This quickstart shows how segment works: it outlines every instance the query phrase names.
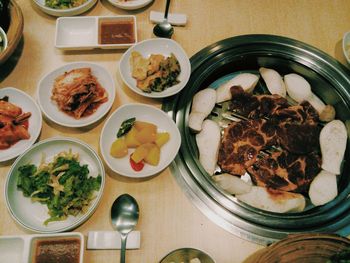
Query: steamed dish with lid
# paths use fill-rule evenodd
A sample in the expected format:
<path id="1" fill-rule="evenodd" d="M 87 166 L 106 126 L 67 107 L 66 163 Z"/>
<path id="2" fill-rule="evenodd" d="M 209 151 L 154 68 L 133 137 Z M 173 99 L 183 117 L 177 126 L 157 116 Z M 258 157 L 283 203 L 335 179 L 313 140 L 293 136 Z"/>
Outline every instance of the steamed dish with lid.
<path id="1" fill-rule="evenodd" d="M 85 3 L 88 0 L 45 0 L 45 5 L 52 8 L 57 9 L 65 9 L 77 7 Z"/>
<path id="2" fill-rule="evenodd" d="M 9 102 L 9 97 L 5 96 L 6 97 L 0 98 L 0 150 L 7 149 L 11 147 L 14 144 L 21 140 L 25 140 L 30 138 L 30 133 L 29 135 L 28 128 L 29 124 L 28 120 L 32 114 L 29 112 L 24 113 L 20 107 Z"/>
<path id="3" fill-rule="evenodd" d="M 55 80 L 51 98 L 57 105 L 60 110 L 76 119 L 88 116 L 94 113 L 100 105 L 108 101 L 108 96 L 106 90 L 101 85 L 91 71 L 91 68 L 77 68 L 58 76 Z"/>
<path id="4" fill-rule="evenodd" d="M 274 212 L 296 212 L 304 210 L 307 202 L 304 198 L 310 198 L 312 204 L 316 206 L 331 202 L 337 195 L 337 179 L 339 175 L 347 141 L 347 133 L 344 123 L 339 120 L 335 120 L 335 111 L 333 106 L 325 104 L 313 93 L 309 84 L 302 76 L 292 73 L 283 77 L 274 69 L 260 68 L 260 74 L 241 73 L 224 83 L 215 90 L 210 88 L 203 89 L 194 95 L 188 126 L 195 134 L 199 155 L 199 162 L 207 173 L 211 175 L 215 183 L 229 193 L 235 195 L 237 199 L 258 208 Z M 262 79 L 259 83 L 260 87 L 255 90 L 260 75 Z"/>

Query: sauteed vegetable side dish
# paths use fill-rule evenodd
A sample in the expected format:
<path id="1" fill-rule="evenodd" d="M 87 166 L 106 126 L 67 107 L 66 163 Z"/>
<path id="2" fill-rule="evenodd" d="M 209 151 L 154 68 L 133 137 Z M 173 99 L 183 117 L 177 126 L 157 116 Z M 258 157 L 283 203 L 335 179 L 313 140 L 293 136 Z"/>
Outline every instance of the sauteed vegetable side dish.
<path id="1" fill-rule="evenodd" d="M 170 87 L 175 85 L 179 82 L 177 78 L 181 72 L 180 64 L 174 54 L 171 54 L 170 57 L 166 57 L 160 54 L 153 54 L 148 58 L 144 58 L 138 51 L 132 51 L 130 58 L 130 62 L 132 70 L 132 76 L 137 82 L 136 86 L 144 92 L 148 93 L 153 92 L 160 92 Z"/>
<path id="2" fill-rule="evenodd" d="M 339 120 L 335 120 L 335 109 L 330 105 L 326 105 L 313 93 L 309 84 L 303 77 L 294 73 L 281 77 L 278 72 L 272 69 L 260 68 L 259 72 L 265 84 L 269 94 L 253 94 L 259 79 L 258 74 L 242 73 L 235 76 L 216 89 L 208 88 L 200 91 L 194 96 L 188 125 L 192 131 L 196 133 L 196 140 L 199 152 L 199 160 L 203 167 L 218 185 L 238 199 L 261 209 L 276 212 L 303 211 L 306 205 L 305 197 L 310 198 L 312 204 L 316 206 L 330 202 L 338 195 L 337 178 L 341 172 L 341 163 L 344 157 L 347 140 L 347 132 L 344 123 Z"/>
<path id="3" fill-rule="evenodd" d="M 32 114 L 30 112 L 24 113 L 20 107 L 9 102 L 9 97 L 5 96 L 6 97 L 0 98 L 0 150 L 7 149 L 11 147 L 14 144 L 21 140 L 25 140 L 30 138 L 30 135 L 28 131 L 28 124 L 29 126 L 28 120 Z"/>
<path id="4" fill-rule="evenodd" d="M 24 197 L 30 197 L 32 201 L 44 204 L 48 207 L 49 218 L 43 222 L 46 226 L 50 222 L 64 220 L 70 215 L 76 216 L 87 211 L 91 201 L 95 198 L 94 192 L 99 190 L 101 185 L 101 174 L 96 177 L 89 176 L 89 170 L 88 165 L 79 163 L 79 156 L 70 150 L 67 152 L 62 152 L 56 155 L 53 161 L 48 163 L 44 160 L 37 166 L 34 164 L 27 164 L 19 167 L 18 172 L 17 186 L 23 193 Z"/>
<path id="5" fill-rule="evenodd" d="M 81 5 L 85 3 L 88 0 L 45 0 L 45 5 L 52 8 L 59 9 L 63 9 L 76 7 Z"/>

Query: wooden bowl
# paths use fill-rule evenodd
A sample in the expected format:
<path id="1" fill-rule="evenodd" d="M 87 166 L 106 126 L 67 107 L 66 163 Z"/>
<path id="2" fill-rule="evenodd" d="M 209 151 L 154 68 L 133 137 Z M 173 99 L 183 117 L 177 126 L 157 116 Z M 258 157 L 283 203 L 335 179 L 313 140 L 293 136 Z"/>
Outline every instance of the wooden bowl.
<path id="1" fill-rule="evenodd" d="M 15 0 L 11 0 L 9 5 L 10 15 L 10 24 L 8 29 L 6 33 L 8 42 L 8 46 L 7 47 L 4 51 L 0 53 L 0 65 L 4 63 L 12 54 L 15 50 L 22 36 L 23 32 L 24 21 L 22 12 L 19 6 L 16 2 Z"/>
<path id="2" fill-rule="evenodd" d="M 291 262 L 306 263 L 310 262 L 317 263 L 324 263 L 335 255 L 350 247 L 350 240 L 335 234 L 328 234 L 316 233 L 314 234 L 299 234 L 291 235 L 287 238 L 275 243 L 268 247 L 255 253 L 244 262 L 247 263 L 263 263 L 267 262 L 272 263 L 287 263 Z"/>

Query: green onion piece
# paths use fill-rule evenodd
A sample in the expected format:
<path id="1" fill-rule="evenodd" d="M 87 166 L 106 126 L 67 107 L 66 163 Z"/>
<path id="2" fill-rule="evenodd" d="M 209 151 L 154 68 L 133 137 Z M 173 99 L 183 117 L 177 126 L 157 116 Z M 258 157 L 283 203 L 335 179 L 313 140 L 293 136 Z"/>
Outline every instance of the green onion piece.
<path id="1" fill-rule="evenodd" d="M 120 128 L 119 129 L 117 134 L 117 138 L 118 138 L 128 133 L 131 129 L 136 119 L 135 117 L 128 119 L 123 121 Z"/>

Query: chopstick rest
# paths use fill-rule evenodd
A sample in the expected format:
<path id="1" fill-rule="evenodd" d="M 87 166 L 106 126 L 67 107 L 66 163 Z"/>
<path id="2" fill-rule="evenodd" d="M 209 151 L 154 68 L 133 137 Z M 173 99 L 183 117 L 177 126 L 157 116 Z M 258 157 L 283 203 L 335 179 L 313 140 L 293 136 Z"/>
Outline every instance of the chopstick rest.
<path id="1" fill-rule="evenodd" d="M 178 26 L 184 26 L 187 22 L 187 17 L 185 14 L 175 13 L 168 13 L 168 22 L 173 25 Z M 152 21 L 154 23 L 159 23 L 163 21 L 164 19 L 164 13 L 162 12 L 150 11 L 150 21 Z"/>
<path id="2" fill-rule="evenodd" d="M 121 247 L 121 241 L 119 232 L 115 231 L 88 231 L 87 249 L 120 249 Z M 128 236 L 126 245 L 126 249 L 136 249 L 140 248 L 140 231 L 131 231 Z"/>

